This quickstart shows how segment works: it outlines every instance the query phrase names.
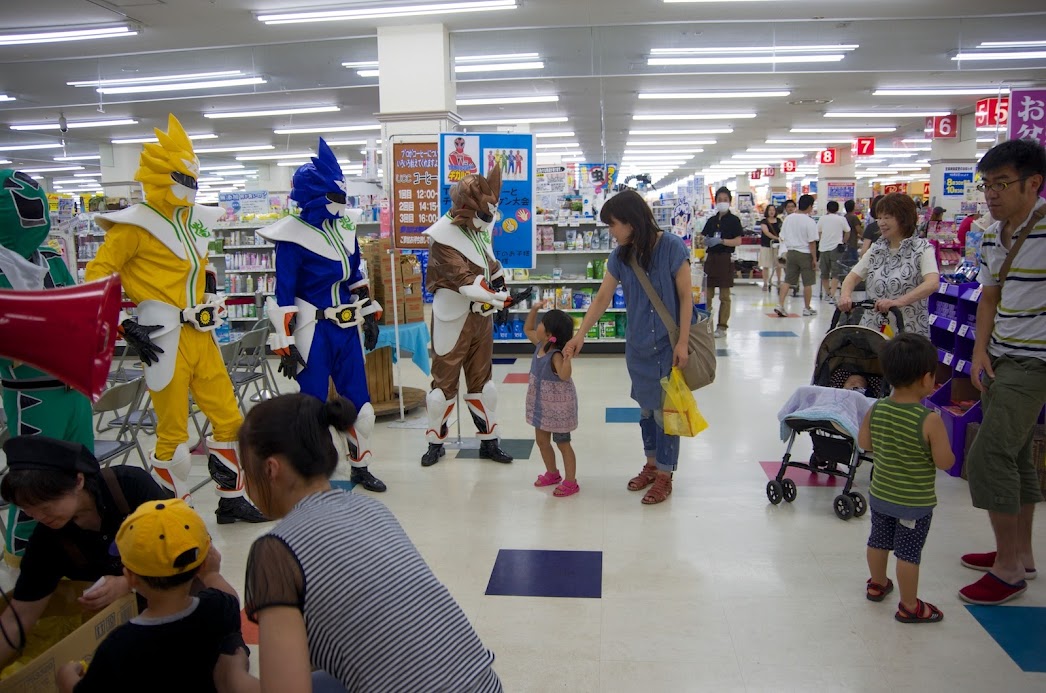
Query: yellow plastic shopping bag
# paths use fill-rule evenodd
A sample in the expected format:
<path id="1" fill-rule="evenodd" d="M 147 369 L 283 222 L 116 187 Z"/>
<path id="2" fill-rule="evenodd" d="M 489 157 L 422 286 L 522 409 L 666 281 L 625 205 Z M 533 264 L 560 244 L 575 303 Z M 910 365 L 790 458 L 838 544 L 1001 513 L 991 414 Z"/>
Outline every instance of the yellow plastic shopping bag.
<path id="1" fill-rule="evenodd" d="M 663 410 L 663 421 L 665 433 L 669 435 L 693 437 L 708 427 L 707 422 L 700 413 L 693 395 L 686 383 L 682 373 L 678 368 L 673 368 L 669 377 L 662 378 L 661 383 L 664 391 Z"/>

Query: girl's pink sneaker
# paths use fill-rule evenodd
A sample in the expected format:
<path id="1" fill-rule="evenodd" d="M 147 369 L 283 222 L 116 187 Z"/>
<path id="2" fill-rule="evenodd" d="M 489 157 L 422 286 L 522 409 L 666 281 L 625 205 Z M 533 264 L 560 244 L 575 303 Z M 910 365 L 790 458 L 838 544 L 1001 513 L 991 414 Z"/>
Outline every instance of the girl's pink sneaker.
<path id="1" fill-rule="evenodd" d="M 544 487 L 557 484 L 562 481 L 562 477 L 558 471 L 554 472 L 547 472 L 539 476 L 534 483 L 534 486 L 539 487 Z"/>
<path id="2" fill-rule="evenodd" d="M 564 480 L 554 490 L 553 495 L 559 497 L 569 496 L 579 492 L 580 488 L 577 482 Z"/>

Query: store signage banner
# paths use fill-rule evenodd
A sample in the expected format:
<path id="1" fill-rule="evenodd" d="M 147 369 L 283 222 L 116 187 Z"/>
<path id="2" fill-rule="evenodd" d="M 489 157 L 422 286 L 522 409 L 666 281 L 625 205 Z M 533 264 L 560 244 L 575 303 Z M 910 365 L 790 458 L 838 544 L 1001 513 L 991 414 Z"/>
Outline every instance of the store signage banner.
<path id="1" fill-rule="evenodd" d="M 265 191 L 244 191 L 240 192 L 228 192 L 219 194 L 219 206 L 225 211 L 224 218 L 230 220 L 252 214 L 269 214 L 270 208 L 269 192 Z"/>
<path id="2" fill-rule="evenodd" d="M 943 196 L 948 197 L 965 197 L 967 186 L 972 186 L 974 178 L 974 165 L 949 165 L 944 167 L 943 178 Z"/>
<path id="3" fill-rule="evenodd" d="M 534 136 L 529 134 L 482 133 L 478 134 L 444 133 L 440 136 L 438 157 L 439 165 L 439 212 L 444 213 L 450 211 L 450 187 L 469 173 L 488 175 L 495 166 L 501 168 L 502 184 L 499 208 L 501 220 L 496 223 L 492 235 L 495 257 L 507 268 L 529 269 L 534 267 L 536 247 L 534 229 L 534 219 L 537 175 L 534 153 Z"/>
<path id="4" fill-rule="evenodd" d="M 562 194 L 568 192 L 568 170 L 566 166 L 562 165 L 556 165 L 554 166 L 543 166 L 537 167 L 536 174 L 536 190 L 537 194 Z"/>
<path id="5" fill-rule="evenodd" d="M 856 195 L 856 181 L 827 181 L 827 198 L 829 201 L 834 200 L 841 204 L 848 200 L 855 199 Z"/>
<path id="6" fill-rule="evenodd" d="M 580 163 L 578 168 L 579 180 L 578 187 L 581 192 L 590 192 L 596 194 L 601 194 L 607 189 L 613 189 L 617 182 L 618 165 L 614 163 Z"/>
<path id="7" fill-rule="evenodd" d="M 1037 89 L 1011 89 L 1009 119 L 1008 123 L 1010 139 L 1030 139 L 1046 145 L 1046 87 Z M 1040 196 L 1046 197 L 1046 187 Z"/>
<path id="8" fill-rule="evenodd" d="M 441 212 L 439 203 L 440 191 L 439 149 L 438 143 L 394 143 L 392 173 L 393 181 L 392 198 L 389 203 L 392 225 L 392 242 L 394 247 L 404 249 L 428 249 L 428 242 L 423 232 L 438 220 Z"/>
<path id="9" fill-rule="evenodd" d="M 787 193 L 771 193 L 771 204 L 772 204 L 779 209 L 783 206 L 787 198 Z"/>
<path id="10" fill-rule="evenodd" d="M 1010 100 L 1008 96 L 999 98 L 989 98 L 978 100 L 976 104 L 975 113 L 975 123 L 977 127 L 983 127 L 1006 126 L 1008 121 L 1008 116 Z"/>

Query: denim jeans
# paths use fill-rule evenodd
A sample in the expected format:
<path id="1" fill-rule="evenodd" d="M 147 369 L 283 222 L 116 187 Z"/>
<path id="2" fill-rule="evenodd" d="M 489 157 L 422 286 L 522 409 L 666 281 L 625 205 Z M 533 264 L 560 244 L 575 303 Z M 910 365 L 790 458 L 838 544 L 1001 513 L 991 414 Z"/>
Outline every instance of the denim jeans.
<path id="1" fill-rule="evenodd" d="M 643 409 L 641 413 L 640 425 L 645 455 L 654 458 L 658 471 L 673 472 L 677 469 L 680 441 L 679 436 L 672 436 L 665 433 L 662 422 L 658 421 L 654 411 Z"/>
<path id="2" fill-rule="evenodd" d="M 312 689 L 313 693 L 346 693 L 346 689 L 341 682 L 333 677 L 325 671 L 315 671 L 312 675 Z"/>

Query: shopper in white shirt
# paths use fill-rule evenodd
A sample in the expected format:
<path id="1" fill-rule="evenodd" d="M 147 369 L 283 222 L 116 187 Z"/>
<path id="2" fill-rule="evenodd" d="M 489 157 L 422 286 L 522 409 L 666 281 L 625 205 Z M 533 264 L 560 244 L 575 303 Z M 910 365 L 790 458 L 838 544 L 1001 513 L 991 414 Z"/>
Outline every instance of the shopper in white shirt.
<path id="1" fill-rule="evenodd" d="M 799 199 L 797 211 L 787 216 L 783 222 L 781 234 L 781 245 L 786 257 L 785 279 L 780 288 L 779 304 L 775 311 L 780 317 L 787 317 L 786 302 L 791 285 L 796 285 L 801 278 L 803 283 L 805 307 L 803 311 L 804 316 L 816 315 L 816 311 L 811 307 L 812 289 L 816 277 L 817 247 L 819 239 L 817 225 L 811 217 L 814 199 L 811 195 L 802 195 Z"/>
<path id="2" fill-rule="evenodd" d="M 831 199 L 827 204 L 827 214 L 821 218 L 818 224 L 818 230 L 820 238 L 819 249 L 819 264 L 822 292 L 822 298 L 826 298 L 830 302 L 834 303 L 839 284 L 839 278 L 835 271 L 836 262 L 841 258 L 849 235 L 850 226 L 846 218 L 838 214 L 839 210 L 839 203 Z"/>

